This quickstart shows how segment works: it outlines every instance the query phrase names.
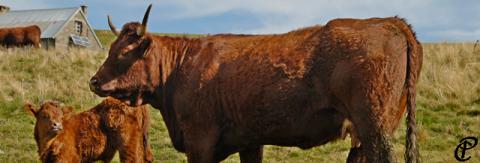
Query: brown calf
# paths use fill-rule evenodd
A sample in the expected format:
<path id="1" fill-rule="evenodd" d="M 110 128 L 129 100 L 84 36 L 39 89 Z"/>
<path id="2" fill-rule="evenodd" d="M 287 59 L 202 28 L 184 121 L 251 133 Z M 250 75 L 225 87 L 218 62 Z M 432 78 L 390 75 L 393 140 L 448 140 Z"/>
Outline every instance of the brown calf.
<path id="1" fill-rule="evenodd" d="M 35 116 L 36 120 L 34 135 L 37 143 L 39 155 L 42 162 L 91 162 L 99 160 L 106 162 L 110 162 L 118 149 L 120 156 L 121 162 L 152 162 L 153 158 L 148 143 L 148 136 L 147 136 L 149 124 L 148 110 L 146 106 L 135 107 L 128 107 L 117 100 L 112 98 L 108 98 L 100 104 L 91 109 L 78 114 L 73 114 L 71 107 L 61 107 L 58 102 L 48 101 L 43 103 L 39 109 L 35 109 L 30 103 L 25 104 L 25 108 Z"/>

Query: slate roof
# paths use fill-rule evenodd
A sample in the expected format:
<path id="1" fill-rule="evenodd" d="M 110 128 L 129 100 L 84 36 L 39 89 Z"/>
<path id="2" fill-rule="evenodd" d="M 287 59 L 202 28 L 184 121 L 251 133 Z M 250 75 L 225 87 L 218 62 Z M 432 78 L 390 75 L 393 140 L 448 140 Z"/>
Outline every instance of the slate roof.
<path id="1" fill-rule="evenodd" d="M 18 10 L 10 11 L 4 14 L 0 15 L 0 27 L 16 27 L 33 25 L 37 25 L 41 28 L 42 32 L 41 38 L 53 38 L 58 33 L 65 23 L 67 23 L 70 17 L 72 17 L 79 8 L 63 8 L 61 9 L 48 9 L 26 10 Z"/>

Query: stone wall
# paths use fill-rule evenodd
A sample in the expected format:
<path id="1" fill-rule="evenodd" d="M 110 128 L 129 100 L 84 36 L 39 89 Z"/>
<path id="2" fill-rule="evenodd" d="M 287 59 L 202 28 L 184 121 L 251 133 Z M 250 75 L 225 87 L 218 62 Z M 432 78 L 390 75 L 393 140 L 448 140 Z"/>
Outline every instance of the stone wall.
<path id="1" fill-rule="evenodd" d="M 97 42 L 95 39 L 94 35 L 88 25 L 85 19 L 81 14 L 80 12 L 77 12 L 75 16 L 69 21 L 57 35 L 55 43 L 56 49 L 67 49 L 69 45 L 74 45 L 71 41 L 70 36 L 72 34 L 79 36 L 87 37 L 89 39 L 90 43 L 90 45 L 86 48 L 93 49 L 101 49 L 101 47 Z M 78 34 L 75 30 L 75 21 L 78 21 L 82 23 L 82 32 Z"/>

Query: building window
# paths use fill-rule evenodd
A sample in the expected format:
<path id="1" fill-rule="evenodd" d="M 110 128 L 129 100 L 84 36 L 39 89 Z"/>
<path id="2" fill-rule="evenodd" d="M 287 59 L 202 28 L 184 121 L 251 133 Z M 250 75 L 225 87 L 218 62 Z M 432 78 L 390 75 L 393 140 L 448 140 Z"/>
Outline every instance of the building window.
<path id="1" fill-rule="evenodd" d="M 80 35 L 81 33 L 82 35 L 83 25 L 81 21 L 76 21 L 74 22 L 75 26 L 75 32 Z"/>

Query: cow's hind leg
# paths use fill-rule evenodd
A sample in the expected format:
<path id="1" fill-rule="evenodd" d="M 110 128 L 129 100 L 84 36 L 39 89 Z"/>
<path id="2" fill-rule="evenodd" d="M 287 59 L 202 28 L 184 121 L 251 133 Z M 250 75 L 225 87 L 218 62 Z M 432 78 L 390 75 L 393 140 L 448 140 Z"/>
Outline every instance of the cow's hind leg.
<path id="1" fill-rule="evenodd" d="M 356 108 L 349 109 L 351 117 L 361 143 L 360 147 L 353 147 L 350 152 L 347 162 L 376 162 L 381 163 L 385 162 L 387 163 L 394 162 L 395 160 L 391 150 L 391 147 L 388 141 L 386 132 L 382 129 L 379 115 L 373 111 L 379 109 L 374 107 L 358 107 Z"/>
<path id="2" fill-rule="evenodd" d="M 387 129 L 389 128 L 388 119 L 391 110 L 390 106 L 392 93 L 388 87 L 392 85 L 378 80 L 378 75 L 358 72 L 355 74 L 348 73 L 339 75 L 340 78 L 334 81 L 343 81 L 332 84 L 335 94 L 342 103 L 343 103 L 344 107 L 341 111 L 352 122 L 355 135 L 360 141 L 360 148 L 354 145 L 349 155 L 348 162 L 373 162 L 377 163 L 390 162 L 394 162 L 395 160 L 388 142 L 387 135 L 388 134 Z"/>
<path id="3" fill-rule="evenodd" d="M 390 99 L 393 93 L 384 87 L 380 87 L 381 84 L 374 84 L 379 82 L 372 82 L 373 80 L 368 80 L 368 76 L 356 82 L 351 89 L 346 92 L 350 92 L 348 96 L 344 94 L 342 101 L 344 101 L 346 105 L 346 112 L 349 118 L 353 123 L 354 129 L 356 134 L 360 140 L 360 147 L 354 147 L 349 155 L 348 162 L 373 162 L 377 163 L 390 162 L 395 162 L 394 156 L 388 141 L 388 133 L 389 125 L 387 120 L 391 111 L 389 98 Z"/>
<path id="4" fill-rule="evenodd" d="M 263 146 L 254 146 L 256 147 L 251 147 L 245 149 L 245 150 L 238 152 L 240 153 L 240 157 L 241 163 L 260 163 L 262 162 L 263 154 Z"/>

